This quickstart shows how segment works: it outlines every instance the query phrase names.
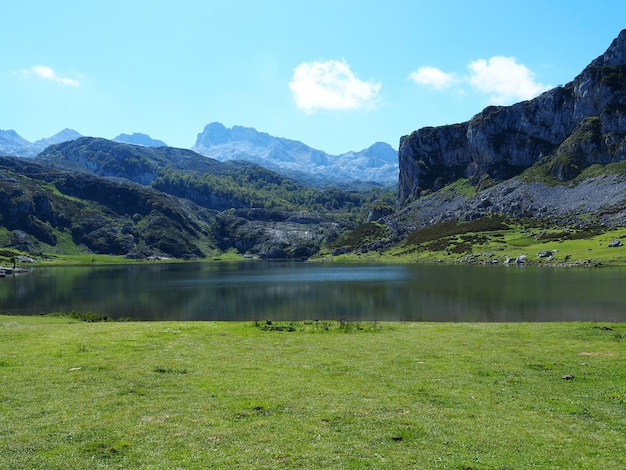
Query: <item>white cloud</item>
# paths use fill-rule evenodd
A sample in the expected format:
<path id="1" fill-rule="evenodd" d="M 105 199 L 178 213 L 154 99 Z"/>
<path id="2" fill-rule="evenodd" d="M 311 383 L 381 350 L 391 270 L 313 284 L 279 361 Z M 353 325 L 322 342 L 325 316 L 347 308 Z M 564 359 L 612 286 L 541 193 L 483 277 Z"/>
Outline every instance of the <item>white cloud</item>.
<path id="1" fill-rule="evenodd" d="M 346 109 L 353 109 L 372 106 L 375 102 L 381 87 L 381 83 L 372 81 L 367 82 L 359 79 L 352 72 L 349 65 L 344 61 L 331 60 L 323 62 L 306 62 L 299 65 L 295 68 L 292 80 L 289 85 L 297 105 L 307 113 L 312 113 L 320 109 L 329 109 L 333 110 Z"/>
<path id="2" fill-rule="evenodd" d="M 469 83 L 477 89 L 491 95 L 490 101 L 494 104 L 509 104 L 513 102 L 532 98 L 552 87 L 536 82 L 534 73 L 524 65 L 516 62 L 516 58 L 511 57 L 495 56 L 487 60 L 482 59 L 471 62 L 468 67 L 470 71 Z"/>
<path id="3" fill-rule="evenodd" d="M 487 60 L 481 59 L 473 61 L 468 65 L 469 75 L 458 79 L 456 73 L 447 73 L 435 67 L 427 66 L 421 67 L 410 74 L 409 78 L 419 85 L 423 85 L 442 90 L 458 84 L 468 84 L 476 90 L 490 95 L 489 101 L 493 104 L 504 105 L 511 104 L 515 102 L 530 99 L 552 87 L 535 81 L 535 74 L 523 64 L 517 62 L 514 57 L 494 56 Z"/>
<path id="4" fill-rule="evenodd" d="M 436 89 L 442 89 L 447 88 L 453 84 L 456 81 L 454 73 L 447 73 L 435 67 L 427 66 L 423 66 L 410 74 L 409 78 L 415 82 L 422 85 L 430 86 Z"/>
<path id="5" fill-rule="evenodd" d="M 32 67 L 28 69 L 22 70 L 22 74 L 28 76 L 34 75 L 34 76 L 55 82 L 61 84 L 76 87 L 80 86 L 80 81 L 65 77 L 59 77 L 54 70 L 50 67 L 42 65 L 38 65 Z"/>

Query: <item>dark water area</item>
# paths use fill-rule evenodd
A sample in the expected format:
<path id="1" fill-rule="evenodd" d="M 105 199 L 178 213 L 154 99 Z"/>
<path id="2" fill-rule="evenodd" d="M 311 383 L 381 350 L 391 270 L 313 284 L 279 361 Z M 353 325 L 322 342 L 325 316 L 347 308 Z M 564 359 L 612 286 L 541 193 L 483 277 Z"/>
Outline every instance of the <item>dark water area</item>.
<path id="1" fill-rule="evenodd" d="M 510 266 L 340 264 L 248 261 L 239 263 L 136 264 L 105 266 L 31 268 L 29 273 L 0 279 L 0 313 L 35 314 L 58 312 L 87 312 L 152 321 L 179 320 L 204 321 L 245 321 L 270 319 L 280 321 L 312 320 L 391 321 L 513 322 L 582 321 L 626 322 L 626 270 L 615 268 L 589 269 L 557 269 Z"/>

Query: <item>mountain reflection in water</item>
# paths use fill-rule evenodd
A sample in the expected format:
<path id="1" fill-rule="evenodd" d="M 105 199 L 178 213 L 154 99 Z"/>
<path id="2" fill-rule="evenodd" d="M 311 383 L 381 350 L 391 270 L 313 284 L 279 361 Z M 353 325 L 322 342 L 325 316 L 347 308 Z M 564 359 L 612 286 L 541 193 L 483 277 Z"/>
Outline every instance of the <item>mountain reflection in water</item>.
<path id="1" fill-rule="evenodd" d="M 615 268 L 591 269 L 556 269 L 525 267 L 399 264 L 342 264 L 249 261 L 235 263 L 219 262 L 160 264 L 136 264 L 107 266 L 32 268 L 28 274 L 0 280 L 0 313 L 35 314 L 55 312 L 89 312 L 109 315 L 114 318 L 129 317 L 144 320 L 195 320 L 242 321 L 271 319 L 280 321 L 345 319 L 352 321 L 444 321 L 464 322 L 485 321 L 626 321 L 626 298 L 622 295 L 626 277 L 626 270 Z"/>

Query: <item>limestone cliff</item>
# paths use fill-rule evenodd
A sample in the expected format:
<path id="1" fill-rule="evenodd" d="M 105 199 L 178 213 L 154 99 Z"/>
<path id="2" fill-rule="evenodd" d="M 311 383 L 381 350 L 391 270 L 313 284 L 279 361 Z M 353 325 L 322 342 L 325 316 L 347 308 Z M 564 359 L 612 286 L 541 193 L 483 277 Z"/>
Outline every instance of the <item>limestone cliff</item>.
<path id="1" fill-rule="evenodd" d="M 489 106 L 467 122 L 447 126 L 423 128 L 401 138 L 399 150 L 399 178 L 398 201 L 400 207 L 404 207 L 427 192 L 435 191 L 460 178 L 467 178 L 476 185 L 486 178 L 492 181 L 505 180 L 517 175 L 537 162 L 544 162 L 549 165 L 551 176 L 563 182 L 575 177 L 587 166 L 598 163 L 604 164 L 626 159 L 626 30 L 622 30 L 604 54 L 596 59 L 570 83 L 550 90 L 531 100 L 504 107 Z"/>

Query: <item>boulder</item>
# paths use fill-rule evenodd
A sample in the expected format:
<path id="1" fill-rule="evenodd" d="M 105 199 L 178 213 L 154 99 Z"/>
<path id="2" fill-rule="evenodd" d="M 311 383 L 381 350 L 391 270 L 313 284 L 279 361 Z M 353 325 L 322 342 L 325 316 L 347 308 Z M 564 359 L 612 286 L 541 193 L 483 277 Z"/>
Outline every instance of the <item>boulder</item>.
<path id="1" fill-rule="evenodd" d="M 620 239 L 613 239 L 609 244 L 608 246 L 611 247 L 619 247 L 623 245 L 623 244 Z"/>

